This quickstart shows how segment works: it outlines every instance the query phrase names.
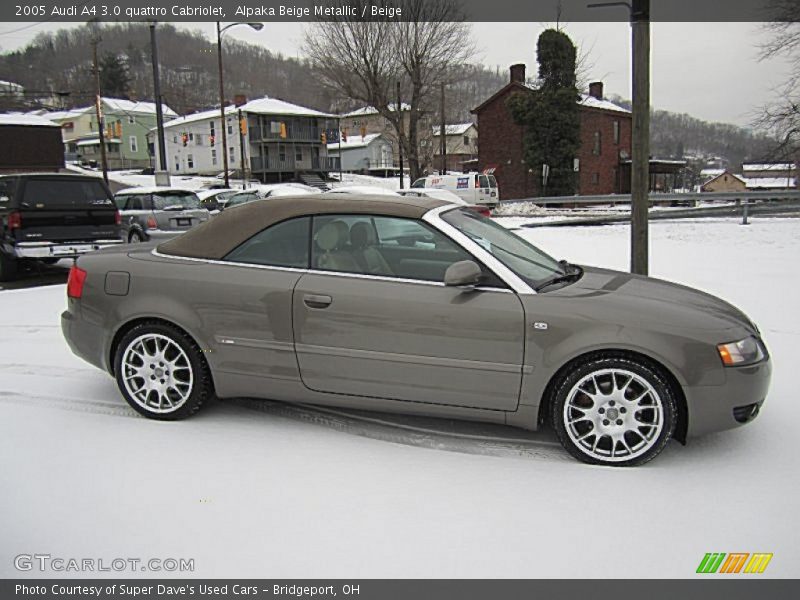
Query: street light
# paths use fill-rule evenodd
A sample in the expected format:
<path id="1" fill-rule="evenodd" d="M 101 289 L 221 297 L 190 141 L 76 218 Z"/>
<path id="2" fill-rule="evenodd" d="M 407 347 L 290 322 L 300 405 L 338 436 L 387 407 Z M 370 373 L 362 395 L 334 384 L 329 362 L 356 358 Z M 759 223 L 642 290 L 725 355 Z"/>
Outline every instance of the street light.
<path id="1" fill-rule="evenodd" d="M 222 147 L 225 188 L 229 187 L 228 158 L 227 138 L 224 93 L 222 54 L 222 48 L 221 43 L 222 37 L 222 33 L 234 26 L 241 25 L 246 25 L 259 32 L 263 27 L 263 23 L 257 22 L 240 22 L 232 23 L 222 27 L 220 22 L 216 22 L 217 32 L 218 60 L 220 109 L 222 136 Z"/>

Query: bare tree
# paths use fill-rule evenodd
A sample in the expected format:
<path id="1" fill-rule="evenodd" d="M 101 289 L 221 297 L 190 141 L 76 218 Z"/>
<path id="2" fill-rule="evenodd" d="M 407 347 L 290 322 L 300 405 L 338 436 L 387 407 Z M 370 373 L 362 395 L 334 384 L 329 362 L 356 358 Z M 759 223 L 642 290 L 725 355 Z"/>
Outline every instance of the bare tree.
<path id="1" fill-rule="evenodd" d="M 357 18 L 319 21 L 307 29 L 303 49 L 324 85 L 345 98 L 374 107 L 390 124 L 408 160 L 409 169 L 412 180 L 420 175 L 425 162 L 419 144 L 430 128 L 421 131 L 421 125 L 426 122 L 425 115 L 434 111 L 440 83 L 449 84 L 459 79 L 459 67 L 466 64 L 476 51 L 470 28 L 464 21 L 464 16 L 455 0 L 402 0 L 393 4 L 402 8 L 403 21 L 388 19 L 364 23 Z M 403 91 L 403 107 L 396 107 L 396 84 L 399 80 Z M 345 3 L 357 7 L 358 16 L 364 4 L 375 4 L 366 0 Z"/>
<path id="2" fill-rule="evenodd" d="M 770 21 L 763 26 L 768 40 L 760 45 L 760 60 L 782 58 L 789 59 L 790 75 L 778 93 L 779 100 L 765 106 L 758 112 L 753 125 L 778 139 L 778 143 L 771 153 L 773 158 L 784 160 L 795 160 L 800 152 L 800 4 L 795 0 L 770 0 L 768 7 Z"/>

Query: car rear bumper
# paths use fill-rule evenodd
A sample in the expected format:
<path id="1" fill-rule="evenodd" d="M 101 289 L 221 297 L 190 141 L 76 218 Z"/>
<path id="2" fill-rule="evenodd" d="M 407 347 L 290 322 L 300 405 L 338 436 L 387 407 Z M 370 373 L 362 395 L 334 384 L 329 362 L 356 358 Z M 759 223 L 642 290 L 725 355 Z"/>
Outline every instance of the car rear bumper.
<path id="1" fill-rule="evenodd" d="M 105 350 L 104 342 L 105 338 L 103 331 L 100 327 L 91 324 L 80 318 L 79 313 L 68 309 L 61 314 L 61 325 L 62 333 L 68 345 L 74 354 L 91 364 L 104 370 L 110 370 L 107 358 L 104 354 Z"/>
<path id="2" fill-rule="evenodd" d="M 49 242 L 19 242 L 14 247 L 14 253 L 19 258 L 73 258 L 89 252 L 122 244 L 124 240 L 118 239 L 109 239 L 107 240 L 98 240 L 90 242 L 61 242 L 57 243 Z"/>
<path id="3" fill-rule="evenodd" d="M 187 232 L 191 228 L 173 230 L 157 229 L 151 229 L 146 229 L 146 234 L 148 239 L 155 240 L 164 241 L 175 237 Z"/>
<path id="4" fill-rule="evenodd" d="M 738 427 L 751 421 L 757 416 L 766 398 L 771 378 L 772 366 L 769 358 L 753 366 L 725 368 L 726 380 L 724 384 L 717 386 L 700 386 L 685 389 L 688 412 L 688 421 L 687 438 L 704 434 Z"/>

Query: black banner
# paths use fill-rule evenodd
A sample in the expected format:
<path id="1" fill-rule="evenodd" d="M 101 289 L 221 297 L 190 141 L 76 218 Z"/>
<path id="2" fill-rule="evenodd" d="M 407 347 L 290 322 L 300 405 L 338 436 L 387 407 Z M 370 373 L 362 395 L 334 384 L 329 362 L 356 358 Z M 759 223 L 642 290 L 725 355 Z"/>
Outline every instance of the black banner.
<path id="1" fill-rule="evenodd" d="M 335 19 L 362 20 L 424 20 L 425 11 L 413 0 L 188 0 L 170 2 L 159 0 L 36 0 L 26 1 L 4 0 L 0 5 L 0 22 L 84 22 L 94 19 L 113 22 L 158 20 L 171 22 L 234 21 L 289 22 Z M 442 1 L 452 1 L 461 9 L 455 12 L 465 20 L 477 22 L 534 22 L 539 23 L 609 21 L 629 21 L 633 15 L 631 2 L 615 2 L 600 0 L 424 0 L 433 4 Z M 720 22 L 727 21 L 760 22 L 778 19 L 771 8 L 776 0 L 650 0 L 650 17 L 652 21 L 675 22 Z"/>

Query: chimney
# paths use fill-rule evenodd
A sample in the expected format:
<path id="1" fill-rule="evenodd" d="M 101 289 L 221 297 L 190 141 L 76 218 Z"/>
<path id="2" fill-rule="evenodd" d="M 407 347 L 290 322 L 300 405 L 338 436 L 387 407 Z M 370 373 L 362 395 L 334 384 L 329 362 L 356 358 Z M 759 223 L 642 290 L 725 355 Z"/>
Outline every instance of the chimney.
<path id="1" fill-rule="evenodd" d="M 239 107 L 247 103 L 247 100 L 245 95 L 241 94 L 236 94 L 234 97 L 234 106 Z"/>
<path id="2" fill-rule="evenodd" d="M 599 100 L 603 99 L 603 82 L 593 82 L 589 84 L 589 96 L 593 97 Z"/>
<path id="3" fill-rule="evenodd" d="M 515 64 L 510 67 L 510 82 L 512 83 L 516 82 L 525 84 L 526 74 L 526 68 L 525 64 Z"/>

